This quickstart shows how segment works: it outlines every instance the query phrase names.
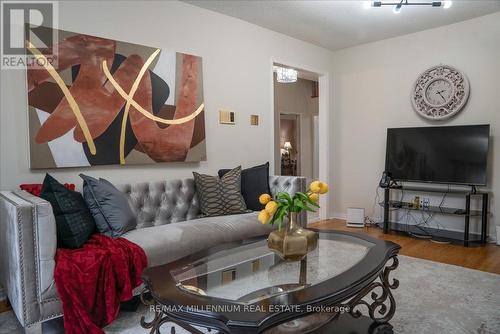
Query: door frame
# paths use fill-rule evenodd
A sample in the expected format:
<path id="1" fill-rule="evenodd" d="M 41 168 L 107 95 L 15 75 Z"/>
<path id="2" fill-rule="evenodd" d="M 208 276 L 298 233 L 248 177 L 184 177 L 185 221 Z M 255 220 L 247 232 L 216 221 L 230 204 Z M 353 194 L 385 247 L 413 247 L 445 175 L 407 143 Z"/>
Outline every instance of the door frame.
<path id="1" fill-rule="evenodd" d="M 273 67 L 275 63 L 281 64 L 295 68 L 302 69 L 306 71 L 316 73 L 318 76 L 319 94 L 318 127 L 319 132 L 318 134 L 319 140 L 318 157 L 320 158 L 318 162 L 319 168 L 319 179 L 324 181 L 332 185 L 330 166 L 331 148 L 332 148 L 330 136 L 330 100 L 331 92 L 330 75 L 327 70 L 318 69 L 308 65 L 300 64 L 290 60 L 275 58 L 271 58 L 269 63 L 270 93 L 271 94 L 270 105 L 271 114 L 270 121 L 270 143 L 273 143 L 270 155 L 270 170 L 275 171 L 275 165 L 276 148 L 275 141 L 275 125 L 276 112 L 274 106 L 274 76 Z M 320 202 L 319 219 L 326 219 L 330 218 L 330 212 L 332 191 L 320 197 Z"/>

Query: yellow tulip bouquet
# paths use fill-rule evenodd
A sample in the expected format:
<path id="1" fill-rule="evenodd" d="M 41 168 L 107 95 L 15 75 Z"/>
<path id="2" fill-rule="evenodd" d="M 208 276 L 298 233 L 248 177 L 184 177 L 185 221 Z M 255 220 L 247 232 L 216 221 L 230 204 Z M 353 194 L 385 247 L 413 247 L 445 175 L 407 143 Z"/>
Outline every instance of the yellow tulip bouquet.
<path id="1" fill-rule="evenodd" d="M 319 181 L 313 181 L 310 185 L 308 193 L 297 192 L 292 196 L 286 192 L 281 192 L 277 193 L 274 199 L 268 194 L 262 194 L 259 198 L 259 202 L 266 207 L 258 214 L 258 220 L 263 224 L 272 224 L 277 223 L 280 231 L 284 217 L 289 215 L 292 211 L 298 213 L 304 210 L 316 212 L 316 209 L 320 207 L 318 204 L 319 198 L 319 194 L 324 194 L 328 192 L 328 186 L 326 183 Z"/>

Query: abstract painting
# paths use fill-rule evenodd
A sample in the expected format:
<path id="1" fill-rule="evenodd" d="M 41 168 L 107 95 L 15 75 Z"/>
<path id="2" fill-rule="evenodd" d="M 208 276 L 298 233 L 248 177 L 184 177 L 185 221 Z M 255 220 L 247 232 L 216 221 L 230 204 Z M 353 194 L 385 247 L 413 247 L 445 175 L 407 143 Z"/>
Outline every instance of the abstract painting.
<path id="1" fill-rule="evenodd" d="M 58 30 L 58 40 L 47 49 L 57 57 L 57 64 L 52 65 L 45 57 L 46 51 L 39 50 L 31 43 L 27 29 L 26 47 L 28 55 L 37 59 L 27 68 L 27 85 L 31 168 L 53 168 L 119 164 L 123 165 L 165 162 L 190 162 L 206 160 L 202 64 L 200 57 L 187 54 L 166 51 L 162 49 L 66 31 Z"/>

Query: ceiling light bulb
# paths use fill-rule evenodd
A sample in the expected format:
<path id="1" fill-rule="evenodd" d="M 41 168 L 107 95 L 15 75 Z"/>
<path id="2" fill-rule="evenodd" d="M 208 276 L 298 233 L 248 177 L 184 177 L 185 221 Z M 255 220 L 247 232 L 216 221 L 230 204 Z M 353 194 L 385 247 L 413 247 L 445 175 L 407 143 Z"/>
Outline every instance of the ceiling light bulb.
<path id="1" fill-rule="evenodd" d="M 371 1 L 363 1 L 363 7 L 366 9 L 368 9 L 372 7 L 373 2 Z"/>
<path id="2" fill-rule="evenodd" d="M 393 9 L 393 13 L 398 14 L 400 13 L 402 5 L 401 7 L 401 4 L 396 5 Z"/>
<path id="3" fill-rule="evenodd" d="M 443 8 L 447 9 L 451 7 L 453 2 L 450 0 L 446 0 L 444 1 L 443 2 Z"/>

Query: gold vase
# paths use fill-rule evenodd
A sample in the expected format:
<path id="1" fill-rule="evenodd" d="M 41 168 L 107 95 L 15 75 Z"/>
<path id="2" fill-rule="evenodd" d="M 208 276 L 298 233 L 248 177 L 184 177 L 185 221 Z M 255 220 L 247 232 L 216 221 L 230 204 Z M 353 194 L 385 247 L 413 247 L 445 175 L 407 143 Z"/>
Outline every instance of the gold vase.
<path id="1" fill-rule="evenodd" d="M 302 260 L 308 253 L 316 249 L 318 240 L 318 235 L 316 232 L 303 228 L 298 225 L 296 212 L 291 212 L 289 215 L 289 221 L 286 227 L 282 228 L 283 229 L 271 232 L 268 238 L 268 247 L 282 258 L 285 260 L 296 261 Z"/>

